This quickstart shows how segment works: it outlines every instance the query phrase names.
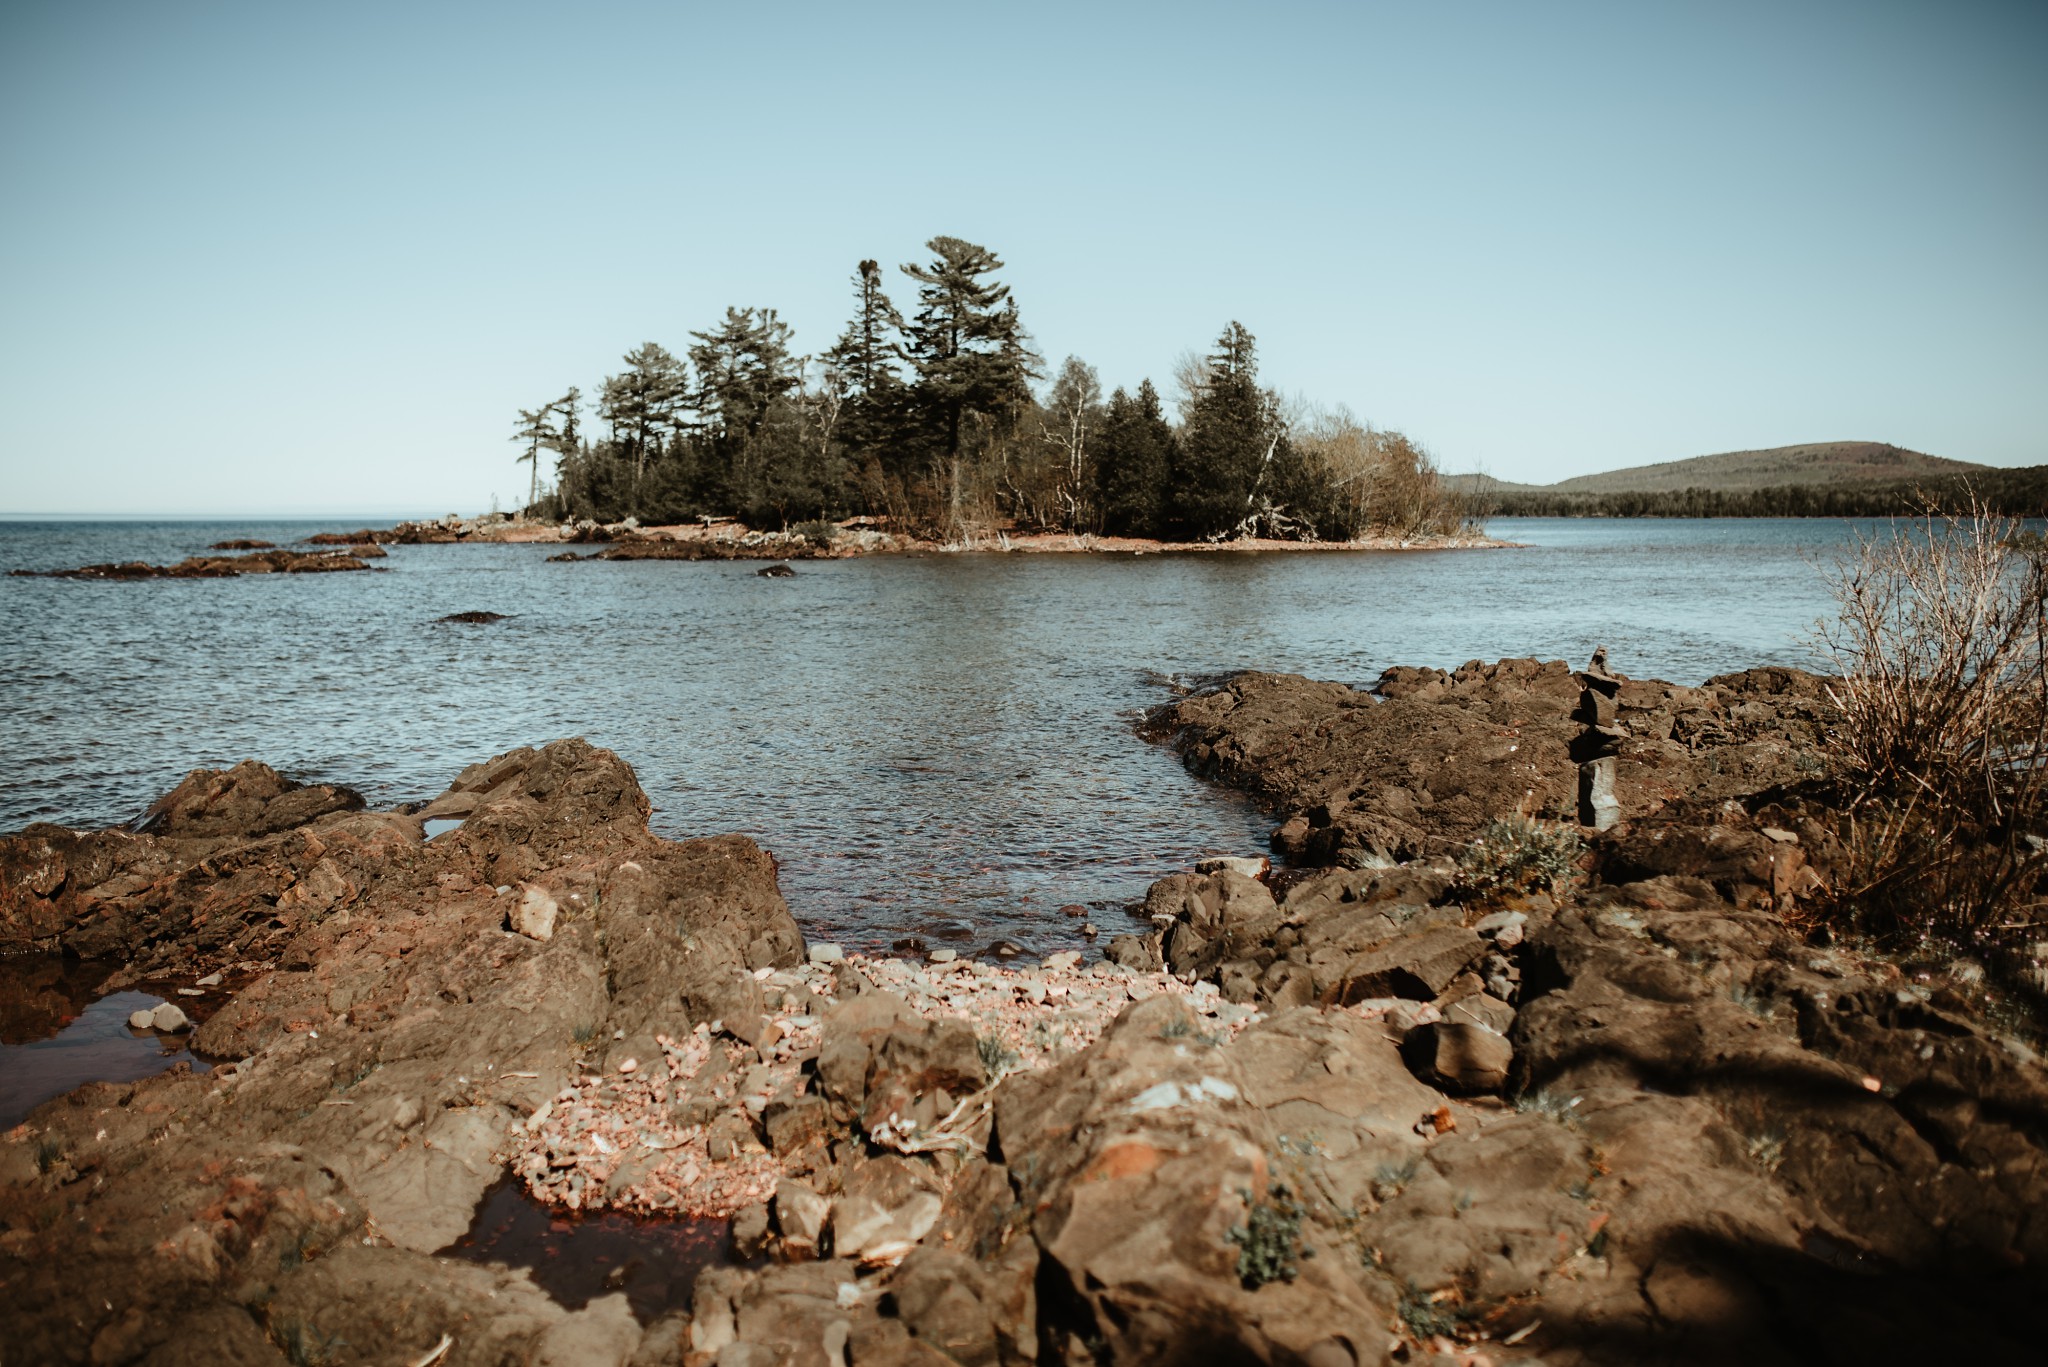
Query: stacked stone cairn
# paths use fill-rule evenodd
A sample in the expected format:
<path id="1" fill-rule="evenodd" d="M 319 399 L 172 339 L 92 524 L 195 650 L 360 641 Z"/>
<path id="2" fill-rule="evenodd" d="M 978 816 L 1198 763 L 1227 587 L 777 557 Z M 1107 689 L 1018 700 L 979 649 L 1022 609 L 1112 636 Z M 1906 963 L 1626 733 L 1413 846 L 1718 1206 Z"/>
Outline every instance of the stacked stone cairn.
<path id="1" fill-rule="evenodd" d="M 1619 750 L 1630 733 L 1617 721 L 1618 695 L 1623 679 L 1609 671 L 1605 646 L 1595 649 L 1588 668 L 1575 676 L 1583 688 L 1572 718 L 1584 728 L 1571 744 L 1571 756 L 1579 767 L 1579 823 L 1597 830 L 1608 830 L 1620 820 L 1621 808 L 1614 791 Z"/>

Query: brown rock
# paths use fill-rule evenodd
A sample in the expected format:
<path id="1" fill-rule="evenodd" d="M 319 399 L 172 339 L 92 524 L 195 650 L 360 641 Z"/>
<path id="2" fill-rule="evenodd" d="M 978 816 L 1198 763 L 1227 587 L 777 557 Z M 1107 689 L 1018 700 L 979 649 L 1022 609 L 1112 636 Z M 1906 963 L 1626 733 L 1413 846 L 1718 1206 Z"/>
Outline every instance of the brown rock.
<path id="1" fill-rule="evenodd" d="M 1499 1091 L 1507 1082 L 1513 1059 L 1513 1047 L 1506 1038 L 1482 1024 L 1448 1020 L 1416 1027 L 1405 1037 L 1403 1049 L 1418 1074 L 1438 1086 L 1463 1094 Z"/>
<path id="2" fill-rule="evenodd" d="M 1346 964 L 1334 990 L 1337 1001 L 1347 1004 L 1376 997 L 1404 997 L 1419 1000 L 1434 999 L 1486 952 L 1486 944 L 1477 934 L 1461 926 L 1439 925 L 1390 940 L 1355 956 Z"/>

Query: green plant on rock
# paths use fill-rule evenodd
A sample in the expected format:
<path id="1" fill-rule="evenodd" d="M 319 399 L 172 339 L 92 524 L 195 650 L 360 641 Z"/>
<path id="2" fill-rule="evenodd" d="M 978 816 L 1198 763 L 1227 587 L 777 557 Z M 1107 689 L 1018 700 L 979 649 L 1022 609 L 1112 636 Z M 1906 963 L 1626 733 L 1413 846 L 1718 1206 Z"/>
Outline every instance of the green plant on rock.
<path id="1" fill-rule="evenodd" d="M 1372 1189 L 1376 1199 L 1383 1202 L 1398 1196 L 1412 1180 L 1418 1168 L 1420 1156 L 1412 1156 L 1401 1162 L 1381 1162 L 1376 1169 Z"/>
<path id="2" fill-rule="evenodd" d="M 38 1174 L 46 1174 L 61 1160 L 65 1151 L 65 1144 L 60 1136 L 46 1136 L 38 1141 L 35 1151 L 35 1163 Z"/>
<path id="3" fill-rule="evenodd" d="M 1569 883 L 1584 846 L 1575 827 L 1516 816 L 1493 820 L 1459 858 L 1460 880 L 1471 891 L 1516 890 L 1532 891 L 1563 888 Z"/>
<path id="4" fill-rule="evenodd" d="M 1583 1098 L 1564 1095 L 1541 1088 L 1523 1094 L 1515 1100 L 1515 1108 L 1520 1113 L 1537 1115 L 1569 1125 L 1575 1121 L 1575 1112 Z"/>
<path id="5" fill-rule="evenodd" d="M 1022 1061 L 1019 1052 L 1009 1049 L 994 1033 L 977 1037 L 977 1050 L 982 1063 L 990 1078 L 1000 1078 Z"/>
<path id="6" fill-rule="evenodd" d="M 1249 1190 L 1242 1193 L 1248 1208 L 1247 1222 L 1231 1229 L 1226 1237 L 1240 1248 L 1237 1270 L 1241 1283 L 1249 1291 L 1271 1282 L 1295 1280 L 1299 1273 L 1299 1260 L 1312 1256 L 1314 1251 L 1301 1243 L 1301 1223 L 1306 1209 L 1294 1199 L 1287 1185 L 1275 1183 L 1267 1201 L 1254 1201 Z"/>
<path id="7" fill-rule="evenodd" d="M 1421 1291 L 1410 1281 L 1400 1300 L 1399 1314 L 1415 1339 L 1426 1340 L 1439 1337 L 1455 1338 L 1463 1329 L 1463 1318 L 1455 1301 L 1455 1293 L 1432 1295 Z"/>

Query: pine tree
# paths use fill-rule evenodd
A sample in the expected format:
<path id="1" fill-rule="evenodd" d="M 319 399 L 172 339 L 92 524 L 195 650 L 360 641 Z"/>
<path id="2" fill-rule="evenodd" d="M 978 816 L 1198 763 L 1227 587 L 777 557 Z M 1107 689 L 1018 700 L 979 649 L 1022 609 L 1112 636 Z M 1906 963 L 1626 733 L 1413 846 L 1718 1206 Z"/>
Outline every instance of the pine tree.
<path id="1" fill-rule="evenodd" d="M 688 397 L 688 372 L 683 362 L 651 341 L 623 357 L 628 367 L 623 374 L 605 378 L 599 401 L 599 415 L 612 427 L 612 444 L 632 461 L 632 487 L 636 492 L 644 478 L 649 461 L 662 455 L 664 434 L 671 440 L 680 429 L 684 406 Z"/>
<path id="2" fill-rule="evenodd" d="M 898 366 L 903 356 L 901 337 L 904 325 L 902 317 L 882 288 L 882 269 L 875 259 L 860 261 L 854 280 L 857 308 L 844 333 L 823 358 L 828 384 L 834 385 L 842 403 L 836 417 L 841 442 L 857 454 L 885 445 L 892 420 L 900 410 L 903 382 Z"/>
<path id="3" fill-rule="evenodd" d="M 919 284 L 920 307 L 906 330 L 908 356 L 917 376 L 908 407 L 930 449 L 940 462 L 947 487 L 948 521 L 954 529 L 962 524 L 964 432 L 972 415 L 1003 422 L 1031 403 L 1029 381 L 1036 373 L 1037 357 L 1031 352 L 1008 286 L 985 279 L 1004 265 L 992 251 L 957 238 L 939 236 L 926 243 L 935 256 L 928 266 L 906 264 L 900 269 Z"/>
<path id="4" fill-rule="evenodd" d="M 1216 349 L 1207 358 L 1208 371 L 1189 409 L 1175 480 L 1175 499 L 1181 532 L 1191 538 L 1215 539 L 1250 530 L 1247 520 L 1257 516 L 1263 478 L 1285 435 L 1274 401 L 1257 386 L 1254 337 L 1234 320 L 1218 339 Z"/>
<path id="5" fill-rule="evenodd" d="M 767 466 L 790 449 L 781 426 L 769 435 L 771 413 L 779 418 L 799 380 L 790 349 L 792 332 L 773 309 L 730 308 L 717 328 L 690 334 L 697 340 L 688 353 L 699 382 L 691 399 L 700 419 L 705 469 L 700 475 L 697 497 L 731 510 L 759 509 L 768 480 Z"/>
<path id="6" fill-rule="evenodd" d="M 519 410 L 519 422 L 511 441 L 525 444 L 526 452 L 515 459 L 515 463 L 528 463 L 530 467 L 530 490 L 529 499 L 523 511 L 531 511 L 538 501 L 538 452 L 544 446 L 552 446 L 559 434 L 553 423 L 554 404 L 547 404 L 536 410 Z"/>
<path id="7" fill-rule="evenodd" d="M 1158 537 L 1168 534 L 1169 483 L 1178 460 L 1175 432 L 1164 416 L 1159 395 L 1149 379 L 1142 383 L 1135 399 L 1120 389 L 1113 394 L 1095 440 L 1096 497 L 1102 531 L 1111 535 Z"/>

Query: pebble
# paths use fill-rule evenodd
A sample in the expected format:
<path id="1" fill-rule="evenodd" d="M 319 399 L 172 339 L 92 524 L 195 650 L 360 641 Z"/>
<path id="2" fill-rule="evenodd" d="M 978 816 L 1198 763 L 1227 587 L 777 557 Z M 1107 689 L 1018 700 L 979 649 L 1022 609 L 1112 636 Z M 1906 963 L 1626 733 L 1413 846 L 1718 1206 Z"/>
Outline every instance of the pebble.
<path id="1" fill-rule="evenodd" d="M 806 983 L 809 1011 L 780 1015 L 772 1024 L 789 1037 L 770 1048 L 766 1062 L 753 1048 L 720 1037 L 714 1023 L 701 1023 L 679 1039 L 657 1035 L 660 1056 L 641 1056 L 632 1070 L 577 1080 L 513 1128 L 501 1158 L 542 1204 L 574 1211 L 614 1209 L 652 1215 L 727 1218 L 767 1199 L 789 1173 L 751 1135 L 772 1097 L 804 1095 L 811 1083 L 802 1068 L 820 1044 L 823 1017 L 836 996 L 832 976 L 808 964 L 787 976 L 792 986 Z M 926 1019 L 963 1019 L 1015 1057 L 1014 1069 L 1041 1070 L 1093 1044 L 1131 996 L 1169 993 L 1216 1014 L 1216 1027 L 1230 1032 L 1261 1017 L 1162 974 L 1140 974 L 1101 964 L 1024 971 L 949 957 L 946 972 L 932 972 L 902 959 L 849 956 L 875 985 L 897 994 Z M 713 1127 L 734 1147 L 710 1141 Z"/>
<path id="2" fill-rule="evenodd" d="M 175 1004 L 167 1002 L 156 1007 L 150 1014 L 150 1024 L 153 1029 L 168 1033 L 176 1033 L 190 1028 L 191 1021 L 184 1011 Z"/>
<path id="3" fill-rule="evenodd" d="M 195 980 L 195 986 L 201 988 L 208 988 L 220 986 L 223 981 L 223 973 L 215 972 Z"/>
<path id="4" fill-rule="evenodd" d="M 153 1016 L 152 1010 L 137 1010 L 128 1016 L 128 1024 L 133 1029 L 147 1029 L 152 1028 Z"/>
<path id="5" fill-rule="evenodd" d="M 197 988 L 179 988 L 175 990 L 177 995 L 189 997 L 199 997 L 205 995 L 203 989 Z"/>
<path id="6" fill-rule="evenodd" d="M 929 962 L 936 964 L 947 964 L 958 960 L 958 951 L 948 948 L 934 950 L 928 955 Z"/>
<path id="7" fill-rule="evenodd" d="M 808 952 L 809 961 L 814 964 L 824 964 L 840 962 L 845 959 L 845 951 L 841 945 L 829 942 L 821 942 L 810 945 Z"/>

